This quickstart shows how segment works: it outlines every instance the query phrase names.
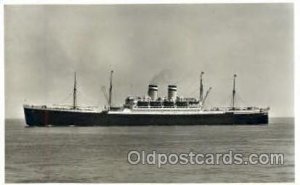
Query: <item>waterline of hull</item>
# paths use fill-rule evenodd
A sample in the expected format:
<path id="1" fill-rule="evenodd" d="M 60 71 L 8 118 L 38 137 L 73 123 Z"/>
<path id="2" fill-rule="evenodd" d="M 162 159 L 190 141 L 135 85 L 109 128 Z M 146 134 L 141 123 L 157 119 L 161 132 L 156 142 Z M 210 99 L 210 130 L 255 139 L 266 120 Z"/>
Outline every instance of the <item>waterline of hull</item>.
<path id="1" fill-rule="evenodd" d="M 24 108 L 25 117 L 27 125 L 32 126 L 68 126 L 72 125 L 79 126 L 132 126 L 159 125 L 231 125 L 264 124 L 268 124 L 268 114 L 264 113 L 255 113 L 251 114 L 247 113 L 243 114 L 239 113 L 239 114 L 230 113 L 220 114 L 202 114 L 170 115 L 169 114 L 163 115 L 139 114 L 107 114 L 107 112 L 87 112 L 83 113 L 77 112 L 61 111 L 37 109 Z"/>

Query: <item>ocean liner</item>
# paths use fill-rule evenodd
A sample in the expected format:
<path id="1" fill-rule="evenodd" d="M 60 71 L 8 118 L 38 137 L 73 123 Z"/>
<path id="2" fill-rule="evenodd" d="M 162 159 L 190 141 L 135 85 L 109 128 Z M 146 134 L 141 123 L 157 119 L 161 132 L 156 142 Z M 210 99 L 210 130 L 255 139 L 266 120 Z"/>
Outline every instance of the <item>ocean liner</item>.
<path id="1" fill-rule="evenodd" d="M 82 107 L 77 105 L 77 88 L 76 73 L 75 73 L 73 93 L 73 105 L 68 107 L 64 106 L 28 105 L 23 105 L 26 123 L 29 126 L 114 126 L 131 126 L 154 125 L 242 125 L 249 124 L 253 125 L 262 124 L 268 124 L 268 114 L 269 108 L 247 107 L 239 107 L 235 106 L 236 87 L 236 79 L 237 75 L 233 75 L 233 85 L 231 105 L 226 107 L 205 108 L 205 102 L 211 90 L 211 87 L 204 94 L 203 83 L 203 71 L 200 75 L 200 79 L 199 98 L 185 98 L 177 95 L 177 85 L 168 85 L 168 90 L 167 97 L 158 97 L 158 85 L 152 83 L 148 87 L 148 95 L 143 97 L 127 97 L 123 106 L 112 106 L 113 78 L 113 71 L 111 71 L 110 76 L 108 99 L 108 105 L 103 108 Z"/>

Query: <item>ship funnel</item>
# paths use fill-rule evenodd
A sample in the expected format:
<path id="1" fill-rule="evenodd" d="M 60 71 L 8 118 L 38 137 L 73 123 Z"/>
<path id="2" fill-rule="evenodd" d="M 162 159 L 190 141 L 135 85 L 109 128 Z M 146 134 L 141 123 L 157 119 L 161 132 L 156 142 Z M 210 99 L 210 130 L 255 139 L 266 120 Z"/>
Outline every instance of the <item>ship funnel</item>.
<path id="1" fill-rule="evenodd" d="M 156 85 L 150 84 L 148 87 L 148 95 L 151 99 L 152 100 L 157 100 L 158 96 L 158 86 Z"/>
<path id="2" fill-rule="evenodd" d="M 168 88 L 168 100 L 173 101 L 175 101 L 177 97 L 177 86 L 175 85 L 169 85 Z"/>

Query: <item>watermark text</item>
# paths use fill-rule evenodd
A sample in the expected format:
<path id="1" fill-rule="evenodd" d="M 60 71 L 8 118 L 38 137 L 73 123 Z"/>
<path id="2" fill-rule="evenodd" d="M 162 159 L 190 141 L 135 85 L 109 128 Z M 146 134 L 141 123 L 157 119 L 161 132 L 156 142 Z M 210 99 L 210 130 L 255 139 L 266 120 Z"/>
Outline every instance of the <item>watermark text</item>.
<path id="1" fill-rule="evenodd" d="M 241 153 L 237 153 L 230 150 L 228 152 L 220 153 L 197 153 L 193 152 L 183 153 L 160 153 L 154 150 L 153 152 L 138 151 L 133 150 L 128 152 L 127 156 L 127 160 L 129 164 L 136 165 L 140 164 L 145 165 L 156 165 L 159 169 L 164 165 L 179 165 L 177 164 L 184 165 L 218 165 L 222 164 L 227 165 L 284 165 L 284 154 L 280 153 L 251 153 L 248 155 Z"/>

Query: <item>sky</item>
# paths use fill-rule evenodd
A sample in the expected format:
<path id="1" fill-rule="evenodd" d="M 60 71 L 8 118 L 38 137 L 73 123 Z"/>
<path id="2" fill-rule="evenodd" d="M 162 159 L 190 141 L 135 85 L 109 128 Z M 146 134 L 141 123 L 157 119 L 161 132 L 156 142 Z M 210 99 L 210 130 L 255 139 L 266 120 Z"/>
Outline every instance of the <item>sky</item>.
<path id="1" fill-rule="evenodd" d="M 175 83 L 178 87 L 178 95 L 188 97 L 199 97 L 199 78 L 201 71 L 204 71 L 204 89 L 212 88 L 206 103 L 206 107 L 225 106 L 230 106 L 233 74 L 237 74 L 236 87 L 237 95 L 236 102 L 237 106 L 249 106 L 270 107 L 270 117 L 289 117 L 294 116 L 293 104 L 294 100 L 293 87 L 294 76 L 293 71 L 294 60 L 293 37 L 293 4 L 208 4 L 146 5 L 14 5 L 6 5 L 4 10 L 5 28 L 5 118 L 24 118 L 22 104 L 71 104 L 74 73 L 77 72 L 78 90 L 78 105 L 94 105 L 103 107 L 107 103 L 102 91 L 104 85 L 108 90 L 110 70 L 114 70 L 113 85 L 113 104 L 122 105 L 126 96 L 146 96 L 148 83 L 156 83 L 159 87 L 158 95 L 163 97 L 167 95 L 167 85 Z"/>

